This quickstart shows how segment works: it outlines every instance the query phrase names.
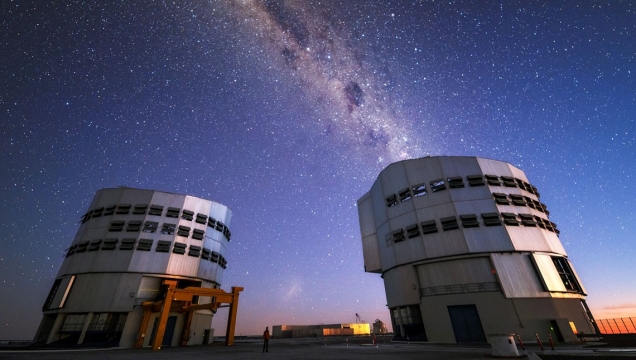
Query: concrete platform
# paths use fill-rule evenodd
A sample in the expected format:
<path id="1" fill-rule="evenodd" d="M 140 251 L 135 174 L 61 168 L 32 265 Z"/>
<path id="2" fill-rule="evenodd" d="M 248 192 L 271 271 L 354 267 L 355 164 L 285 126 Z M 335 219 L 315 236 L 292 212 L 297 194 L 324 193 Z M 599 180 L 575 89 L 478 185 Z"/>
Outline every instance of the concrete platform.
<path id="1" fill-rule="evenodd" d="M 226 347 L 221 342 L 206 346 L 174 347 L 153 351 L 149 348 L 141 349 L 78 349 L 74 350 L 44 349 L 35 350 L 30 349 L 0 350 L 0 360 L 28 359 L 47 360 L 72 360 L 77 359 L 100 360 L 160 360 L 215 359 L 252 360 L 276 359 L 341 360 L 357 359 L 362 360 L 385 360 L 389 359 L 412 360 L 472 359 L 476 360 L 492 359 L 490 345 L 444 345 L 440 344 L 392 342 L 388 339 L 378 338 L 378 346 L 372 346 L 370 337 L 339 338 L 317 339 L 270 339 L 270 352 L 262 353 L 262 341 L 258 339 L 237 339 L 234 346 Z M 527 351 L 519 350 L 522 359 L 569 360 L 589 359 L 594 360 L 636 358 L 636 349 L 604 349 L 600 352 L 580 345 L 559 345 L 555 351 L 549 350 L 541 351 L 538 347 L 526 346 Z"/>

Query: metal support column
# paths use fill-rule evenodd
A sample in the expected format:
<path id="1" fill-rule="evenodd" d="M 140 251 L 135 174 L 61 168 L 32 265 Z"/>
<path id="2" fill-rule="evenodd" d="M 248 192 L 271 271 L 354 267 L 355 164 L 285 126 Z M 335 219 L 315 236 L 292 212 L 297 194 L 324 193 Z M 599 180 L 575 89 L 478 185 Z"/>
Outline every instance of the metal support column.
<path id="1" fill-rule="evenodd" d="M 225 346 L 233 346 L 235 328 L 236 326 L 236 320 L 238 308 L 239 293 L 245 288 L 241 287 L 232 287 L 232 299 L 230 303 L 229 309 Z"/>
<path id="2" fill-rule="evenodd" d="M 159 350 L 162 344 L 164 335 L 171 306 L 177 281 L 169 280 L 165 280 L 164 284 L 168 286 L 161 313 L 154 341 L 152 347 L 153 350 Z"/>

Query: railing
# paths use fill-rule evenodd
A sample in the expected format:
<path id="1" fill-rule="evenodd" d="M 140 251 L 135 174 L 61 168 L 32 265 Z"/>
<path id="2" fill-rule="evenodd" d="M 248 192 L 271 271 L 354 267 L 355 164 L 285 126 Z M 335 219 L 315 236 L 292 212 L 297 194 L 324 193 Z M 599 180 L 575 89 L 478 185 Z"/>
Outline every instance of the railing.
<path id="1" fill-rule="evenodd" d="M 636 334 L 636 318 L 630 317 L 625 318 L 597 319 L 596 322 L 599 329 L 602 334 Z"/>
<path id="2" fill-rule="evenodd" d="M 438 286 L 422 288 L 421 291 L 421 296 L 430 296 L 443 295 L 465 293 L 500 291 L 499 283 L 495 282 L 487 282 L 485 283 L 475 283 L 461 284 Z"/>

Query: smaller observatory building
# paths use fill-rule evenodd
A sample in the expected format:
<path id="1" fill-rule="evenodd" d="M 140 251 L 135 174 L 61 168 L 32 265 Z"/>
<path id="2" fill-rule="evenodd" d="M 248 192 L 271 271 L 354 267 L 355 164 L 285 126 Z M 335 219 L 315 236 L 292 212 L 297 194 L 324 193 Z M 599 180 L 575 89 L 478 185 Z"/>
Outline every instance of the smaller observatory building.
<path id="1" fill-rule="evenodd" d="M 231 236 L 229 228 L 232 212 L 226 206 L 216 202 L 191 196 L 158 191 L 120 187 L 104 189 L 97 191 L 86 213 L 82 216 L 77 234 L 67 250 L 66 256 L 43 307 L 43 318 L 33 341 L 37 344 L 47 344 L 63 346 L 117 346 L 121 347 L 166 346 L 205 344 L 211 341 L 213 315 L 221 302 L 229 304 L 228 334 L 233 336 L 239 293 L 242 289 L 238 287 L 227 293 L 220 289 L 223 273 L 227 266 L 225 255 Z"/>
<path id="2" fill-rule="evenodd" d="M 381 172 L 369 191 L 358 200 L 358 206 L 365 271 L 380 274 L 383 279 L 394 332 L 397 338 L 445 343 L 487 342 L 490 335 L 518 334 L 523 341 L 535 340 L 535 333 L 547 340 L 548 333 L 555 342 L 577 341 L 577 335 L 599 333 L 585 300 L 586 292 L 559 239 L 556 224 L 550 221 L 547 206 L 540 202 L 538 189 L 530 184 L 523 171 L 505 162 L 475 157 L 449 157 L 411 159 L 391 164 Z"/>

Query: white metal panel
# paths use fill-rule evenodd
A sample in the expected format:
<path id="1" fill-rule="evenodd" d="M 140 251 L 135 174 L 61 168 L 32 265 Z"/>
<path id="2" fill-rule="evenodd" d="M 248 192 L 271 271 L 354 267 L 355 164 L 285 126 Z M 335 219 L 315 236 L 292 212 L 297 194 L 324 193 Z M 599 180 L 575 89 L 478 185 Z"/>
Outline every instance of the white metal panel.
<path id="1" fill-rule="evenodd" d="M 452 156 L 454 157 L 438 157 L 439 161 L 445 175 L 445 177 L 449 177 L 460 176 L 464 177 L 467 175 L 472 175 L 481 173 L 481 169 L 476 157 L 458 157 Z"/>
<path id="2" fill-rule="evenodd" d="M 372 234 L 362 238 L 362 242 L 364 263 L 364 267 L 366 272 L 381 272 L 382 266 L 380 258 L 380 254 L 378 246 L 378 240 L 376 234 Z"/>
<path id="3" fill-rule="evenodd" d="M 397 306 L 419 304 L 420 300 L 418 283 L 415 271 L 412 266 L 400 266 L 384 273 L 383 275 L 387 300 L 387 304 L 389 308 Z"/>
<path id="4" fill-rule="evenodd" d="M 514 249 L 520 251 L 533 251 L 550 252 L 551 249 L 543 233 L 547 231 L 538 227 L 512 226 L 506 226 L 506 229 L 514 245 Z"/>
<path id="5" fill-rule="evenodd" d="M 550 255 L 544 254 L 532 254 L 533 258 L 536 265 L 538 269 L 544 284 L 548 291 L 565 292 L 567 291 L 564 284 L 559 275 L 556 268 Z"/>
<path id="6" fill-rule="evenodd" d="M 550 249 L 550 252 L 552 252 L 563 255 L 563 256 L 567 256 L 567 253 L 557 234 L 553 232 L 546 230 L 542 230 L 542 232 L 545 239 Z"/>
<path id="7" fill-rule="evenodd" d="M 376 233 L 375 220 L 373 214 L 373 206 L 370 191 L 364 195 L 358 200 L 357 205 L 361 235 L 363 237 L 365 237 Z"/>
<path id="8" fill-rule="evenodd" d="M 379 226 L 377 234 L 378 244 L 378 250 L 379 250 L 382 267 L 383 269 L 387 269 L 395 266 L 396 262 L 393 245 L 387 245 L 387 236 L 390 236 L 390 228 L 388 222 L 380 226 Z"/>
<path id="9" fill-rule="evenodd" d="M 386 203 L 384 193 L 382 189 L 382 185 L 380 181 L 376 180 L 373 185 L 370 191 L 370 194 L 373 211 L 373 215 L 375 222 L 375 226 L 378 227 L 384 224 L 388 221 L 388 216 Z"/>
<path id="10" fill-rule="evenodd" d="M 492 271 L 492 266 L 488 257 L 477 257 L 473 258 L 468 258 L 445 261 L 419 265 L 416 268 L 421 288 L 427 287 L 462 284 L 475 283 L 495 282 L 497 281 Z"/>
<path id="11" fill-rule="evenodd" d="M 529 253 L 492 253 L 491 256 L 496 271 L 506 297 L 511 298 L 534 297 L 549 297 L 549 295 L 544 289 L 530 257 Z"/>

